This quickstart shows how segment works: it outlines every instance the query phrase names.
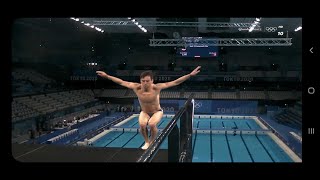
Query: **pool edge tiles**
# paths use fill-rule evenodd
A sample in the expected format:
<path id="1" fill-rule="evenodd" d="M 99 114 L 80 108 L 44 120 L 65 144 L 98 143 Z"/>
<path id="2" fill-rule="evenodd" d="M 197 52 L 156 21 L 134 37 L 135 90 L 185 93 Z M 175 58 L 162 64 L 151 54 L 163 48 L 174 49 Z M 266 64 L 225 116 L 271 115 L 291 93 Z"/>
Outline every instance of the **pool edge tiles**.
<path id="1" fill-rule="evenodd" d="M 302 160 L 296 153 L 295 153 L 280 139 L 274 134 L 275 133 L 270 132 L 268 133 L 267 133 L 278 146 L 284 150 L 293 161 L 298 163 L 303 161 Z"/>
<path id="2" fill-rule="evenodd" d="M 257 116 L 253 116 L 252 119 L 263 129 L 270 129 L 266 126 L 265 126 Z"/>
<path id="3" fill-rule="evenodd" d="M 140 115 L 138 114 L 134 114 L 132 115 L 126 119 L 120 122 L 113 126 L 117 127 L 122 125 L 126 123 L 136 117 Z"/>

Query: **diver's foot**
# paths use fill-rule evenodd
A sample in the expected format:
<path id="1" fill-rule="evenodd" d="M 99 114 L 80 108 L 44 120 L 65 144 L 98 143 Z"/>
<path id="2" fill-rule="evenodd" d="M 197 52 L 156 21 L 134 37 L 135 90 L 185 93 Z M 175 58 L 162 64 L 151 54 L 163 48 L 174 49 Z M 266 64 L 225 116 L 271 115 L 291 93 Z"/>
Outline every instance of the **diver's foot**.
<path id="1" fill-rule="evenodd" d="M 140 147 L 144 150 L 147 149 L 149 147 L 149 143 L 145 143 L 144 146 Z"/>

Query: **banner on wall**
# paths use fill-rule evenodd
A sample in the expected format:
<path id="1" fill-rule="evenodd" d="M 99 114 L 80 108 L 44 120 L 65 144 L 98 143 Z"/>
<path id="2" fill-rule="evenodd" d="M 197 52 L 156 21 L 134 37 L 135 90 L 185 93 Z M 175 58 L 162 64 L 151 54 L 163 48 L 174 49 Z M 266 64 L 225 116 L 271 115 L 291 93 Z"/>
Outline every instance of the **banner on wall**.
<path id="1" fill-rule="evenodd" d="M 225 100 L 213 100 L 212 103 L 211 108 L 211 112 L 217 114 L 253 114 L 257 113 L 258 102 L 256 101 L 243 101 L 231 100 L 233 101 Z"/>
<path id="2" fill-rule="evenodd" d="M 253 101 L 221 100 L 201 100 L 195 99 L 194 104 L 194 112 L 195 114 L 199 113 L 212 114 L 256 114 L 258 109 L 258 103 L 257 101 Z M 160 99 L 160 104 L 165 113 L 176 112 L 181 108 L 183 107 L 186 101 L 186 99 L 178 100 L 177 98 L 176 100 L 170 99 L 162 99 L 161 101 Z M 140 106 L 139 102 L 136 98 L 134 101 L 134 106 L 136 109 L 139 105 Z"/>

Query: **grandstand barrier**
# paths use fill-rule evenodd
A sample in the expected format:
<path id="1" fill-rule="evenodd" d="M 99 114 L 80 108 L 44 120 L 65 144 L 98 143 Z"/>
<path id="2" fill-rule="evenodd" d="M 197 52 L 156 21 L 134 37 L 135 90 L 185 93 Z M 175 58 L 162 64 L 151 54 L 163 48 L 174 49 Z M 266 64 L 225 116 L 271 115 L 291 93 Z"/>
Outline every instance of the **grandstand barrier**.
<path id="1" fill-rule="evenodd" d="M 60 140 L 64 138 L 66 138 L 72 135 L 78 134 L 78 132 L 79 134 L 78 129 L 73 129 L 64 133 L 54 137 L 48 140 L 47 139 L 47 144 L 52 144 L 59 141 Z"/>

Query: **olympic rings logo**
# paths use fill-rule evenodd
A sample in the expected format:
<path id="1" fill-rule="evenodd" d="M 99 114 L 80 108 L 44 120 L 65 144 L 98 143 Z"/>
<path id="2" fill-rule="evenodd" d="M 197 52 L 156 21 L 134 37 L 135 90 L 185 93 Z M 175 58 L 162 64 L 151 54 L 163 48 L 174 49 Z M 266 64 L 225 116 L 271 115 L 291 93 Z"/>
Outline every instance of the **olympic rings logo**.
<path id="1" fill-rule="evenodd" d="M 267 27 L 264 29 L 268 32 L 275 32 L 277 29 L 277 27 Z"/>
<path id="2" fill-rule="evenodd" d="M 202 103 L 200 102 L 198 102 L 194 101 L 194 107 L 198 109 L 198 108 L 202 107 Z"/>

